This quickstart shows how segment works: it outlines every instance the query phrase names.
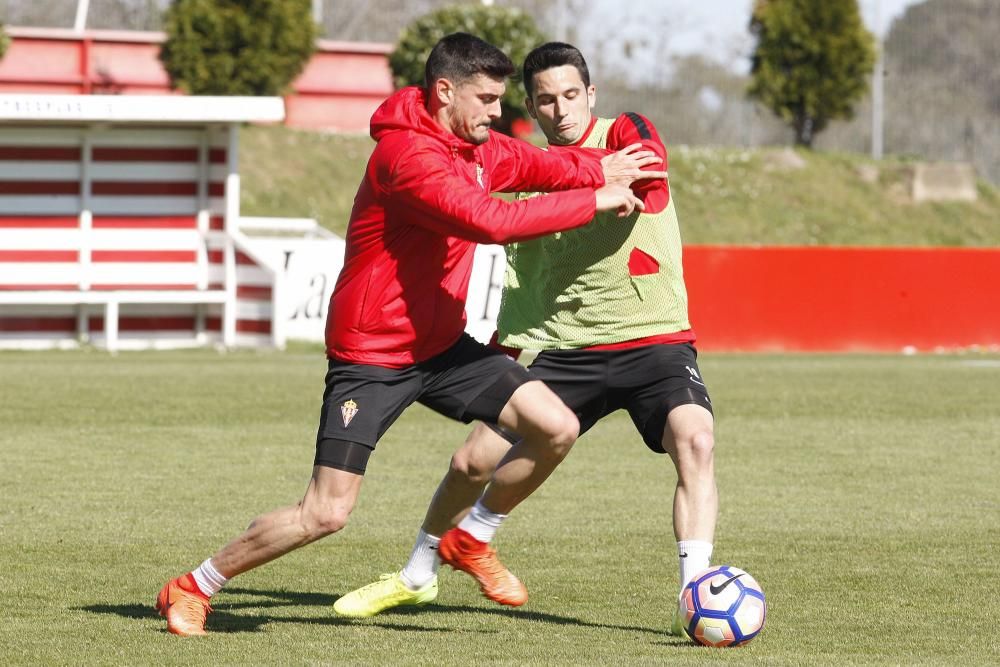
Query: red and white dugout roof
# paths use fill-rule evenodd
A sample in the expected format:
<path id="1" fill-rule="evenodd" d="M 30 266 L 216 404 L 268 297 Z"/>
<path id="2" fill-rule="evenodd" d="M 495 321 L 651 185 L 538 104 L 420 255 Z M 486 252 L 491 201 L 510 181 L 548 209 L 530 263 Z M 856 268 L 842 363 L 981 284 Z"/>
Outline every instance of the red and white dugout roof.
<path id="1" fill-rule="evenodd" d="M 214 215 L 225 215 L 225 177 L 238 173 L 238 124 L 245 122 L 279 122 L 285 115 L 281 98 L 261 97 L 41 95 L 0 95 L 0 212 L 7 215 L 73 215 L 87 209 L 95 214 L 188 215 L 207 210 Z"/>
<path id="2" fill-rule="evenodd" d="M 277 97 L 218 96 L 170 96 L 158 95 L 140 96 L 4 94 L 0 97 L 0 122 L 39 123 L 50 125 L 58 121 L 74 123 L 94 122 L 176 124 L 194 124 L 260 122 L 280 122 L 285 118 L 284 101 Z"/>

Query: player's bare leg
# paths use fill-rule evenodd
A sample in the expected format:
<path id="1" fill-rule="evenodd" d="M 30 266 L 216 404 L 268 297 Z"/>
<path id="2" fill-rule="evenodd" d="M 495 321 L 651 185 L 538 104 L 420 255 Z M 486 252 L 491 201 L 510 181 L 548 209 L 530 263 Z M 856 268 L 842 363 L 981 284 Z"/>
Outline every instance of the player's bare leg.
<path id="1" fill-rule="evenodd" d="M 664 449 L 671 457 L 677 471 L 677 482 L 673 506 L 674 533 L 677 540 L 699 540 L 709 542 L 713 541 L 718 510 L 718 495 L 714 473 L 714 423 L 712 414 L 702 406 L 695 404 L 685 404 L 670 410 L 662 441 Z"/>
<path id="2" fill-rule="evenodd" d="M 359 494 L 364 476 L 323 466 L 315 466 L 304 497 L 299 503 L 257 517 L 242 534 L 230 542 L 193 572 L 168 582 L 158 594 L 156 607 L 167 619 L 169 632 L 186 636 L 204 634 L 205 617 L 210 610 L 208 600 L 228 579 L 273 560 L 291 551 L 337 531 L 345 526 Z M 211 573 L 206 584 L 205 570 Z"/>
<path id="3" fill-rule="evenodd" d="M 281 508 L 255 518 L 244 532 L 225 546 L 212 557 L 213 564 L 225 577 L 230 578 L 273 560 L 289 552 L 340 530 L 345 526 L 358 497 L 363 479 L 363 475 L 323 466 L 315 466 L 303 499 L 294 505 Z"/>
<path id="4" fill-rule="evenodd" d="M 447 531 L 441 539 L 439 551 L 442 562 L 467 572 L 477 580 L 484 595 L 499 603 L 515 606 L 523 604 L 527 598 L 527 591 L 521 582 L 500 563 L 489 544 L 500 524 L 509 512 L 534 491 L 552 472 L 568 453 L 579 433 L 579 421 L 551 390 L 539 381 L 532 381 L 518 388 L 500 414 L 500 424 L 521 435 L 522 439 L 504 455 L 493 474 L 486 490 L 457 528 Z"/>
<path id="5" fill-rule="evenodd" d="M 511 448 L 511 444 L 493 430 L 479 422 L 473 429 L 462 446 L 452 457 L 448 471 L 436 490 L 426 514 L 422 527 L 428 534 L 439 536 L 456 525 L 466 516 L 473 505 L 482 494 L 499 463 Z"/>
<path id="6" fill-rule="evenodd" d="M 670 455 L 677 472 L 677 482 L 673 504 L 674 533 L 677 540 L 680 569 L 680 588 L 684 586 L 695 573 L 709 566 L 718 511 L 718 495 L 714 474 L 714 421 L 711 413 L 700 405 L 687 404 L 676 407 L 669 412 L 662 440 L 663 449 Z M 684 634 L 680 615 L 675 613 L 672 626 L 672 632 L 680 637 Z"/>
<path id="7" fill-rule="evenodd" d="M 507 452 L 498 465 L 481 500 L 482 504 L 490 511 L 506 515 L 543 483 L 570 451 L 579 434 L 579 423 L 576 417 L 548 387 L 538 380 L 523 385 L 514 393 L 501 413 L 499 421 L 506 428 L 521 435 L 522 439 Z"/>

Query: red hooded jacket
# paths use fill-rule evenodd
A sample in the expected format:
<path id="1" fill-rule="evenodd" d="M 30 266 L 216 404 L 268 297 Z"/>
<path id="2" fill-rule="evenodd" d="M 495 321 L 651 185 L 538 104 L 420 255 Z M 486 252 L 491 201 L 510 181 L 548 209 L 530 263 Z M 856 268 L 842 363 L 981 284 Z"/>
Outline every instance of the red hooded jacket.
<path id="1" fill-rule="evenodd" d="M 394 368 L 405 367 L 431 358 L 453 345 L 465 330 L 465 305 L 476 243 L 506 243 L 525 240 L 584 225 L 597 213 L 593 189 L 605 183 L 597 154 L 580 151 L 550 152 L 491 131 L 488 141 L 478 147 L 443 129 L 426 111 L 422 89 L 409 86 L 390 96 L 371 119 L 371 135 L 377 142 L 358 191 L 347 231 L 345 261 L 331 298 L 326 328 L 327 353 L 331 359 Z M 554 194 L 511 203 L 491 196 L 490 192 L 546 191 Z"/>

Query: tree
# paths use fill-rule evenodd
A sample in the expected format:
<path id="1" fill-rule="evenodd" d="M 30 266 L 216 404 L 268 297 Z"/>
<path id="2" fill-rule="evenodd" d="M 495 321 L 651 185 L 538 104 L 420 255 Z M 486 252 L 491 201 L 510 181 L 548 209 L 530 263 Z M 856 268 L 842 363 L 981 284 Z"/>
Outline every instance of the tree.
<path id="1" fill-rule="evenodd" d="M 0 23 L 0 60 L 3 57 L 9 45 L 9 38 L 6 33 L 4 29 L 3 23 Z"/>
<path id="2" fill-rule="evenodd" d="M 531 16 L 518 9 L 475 4 L 449 6 L 425 15 L 415 20 L 402 30 L 397 45 L 388 59 L 397 87 L 424 84 L 424 66 L 431 49 L 442 37 L 455 32 L 466 32 L 477 36 L 501 49 L 516 64 L 522 63 L 529 51 L 547 40 L 540 31 Z M 510 133 L 512 124 L 527 117 L 524 104 L 525 94 L 522 86 L 509 83 L 501 103 L 504 117 L 496 125 L 498 130 Z"/>
<path id="3" fill-rule="evenodd" d="M 930 0 L 910 7 L 893 24 L 885 40 L 885 144 L 893 152 L 914 154 L 930 160 L 958 160 L 972 163 L 979 174 L 996 184 L 1000 184 L 1000 73 L 996 64 L 1000 59 L 1000 42 L 995 38 L 1000 21 L 1000 4 L 994 0 Z"/>
<path id="4" fill-rule="evenodd" d="M 758 42 L 752 59 L 751 83 L 748 92 L 794 128 L 796 145 L 811 147 L 815 135 L 823 130 L 832 119 L 851 119 L 855 104 L 865 95 L 875 60 L 874 37 L 864 28 L 856 0 L 755 0 L 750 27 Z"/>
<path id="5" fill-rule="evenodd" d="M 211 95 L 280 95 L 301 71 L 314 51 L 318 29 L 312 19 L 311 0 L 177 0 L 167 11 L 164 18 L 167 39 L 160 52 L 160 57 L 175 87 L 192 94 Z"/>
<path id="6" fill-rule="evenodd" d="M 995 36 L 1000 24 L 1000 4 L 992 0 L 931 0 L 911 7 L 892 26 L 885 43 L 886 62 L 891 76 L 905 80 L 907 86 L 921 79 L 932 83 L 938 95 L 965 98 L 965 102 L 983 102 L 994 113 L 1000 112 L 1000 43 Z"/>

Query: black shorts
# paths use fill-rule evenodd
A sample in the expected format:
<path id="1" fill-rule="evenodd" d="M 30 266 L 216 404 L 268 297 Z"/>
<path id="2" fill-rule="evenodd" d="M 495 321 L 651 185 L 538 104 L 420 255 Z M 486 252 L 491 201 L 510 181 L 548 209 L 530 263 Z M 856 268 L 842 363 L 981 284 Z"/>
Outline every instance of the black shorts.
<path id="1" fill-rule="evenodd" d="M 381 437 L 409 405 L 418 402 L 445 416 L 468 423 L 476 419 L 495 424 L 501 411 L 517 388 L 533 379 L 526 369 L 500 352 L 484 345 L 464 333 L 450 349 L 428 360 L 402 369 L 395 369 L 330 360 L 317 438 L 315 464 L 364 473 L 368 455 Z"/>
<path id="2" fill-rule="evenodd" d="M 605 416 L 619 409 L 626 409 L 647 446 L 654 452 L 663 453 L 662 438 L 668 414 L 675 407 L 686 404 L 698 404 L 712 412 L 711 400 L 697 365 L 697 352 L 692 344 L 657 344 L 627 349 L 606 351 L 588 350 L 548 350 L 541 352 L 528 367 L 535 378 L 542 380 L 579 418 L 581 436 Z M 517 436 L 498 428 L 494 429 L 511 442 L 516 441 Z"/>

